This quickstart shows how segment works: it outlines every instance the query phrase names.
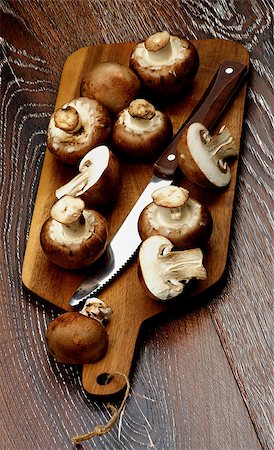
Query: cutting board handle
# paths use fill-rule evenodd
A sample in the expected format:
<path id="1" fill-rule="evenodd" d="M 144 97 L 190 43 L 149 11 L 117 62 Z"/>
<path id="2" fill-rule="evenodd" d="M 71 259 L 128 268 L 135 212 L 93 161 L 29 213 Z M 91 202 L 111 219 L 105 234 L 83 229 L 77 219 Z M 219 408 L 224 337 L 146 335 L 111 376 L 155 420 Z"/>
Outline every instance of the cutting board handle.
<path id="1" fill-rule="evenodd" d="M 174 179 L 174 175 L 178 168 L 177 153 L 177 144 L 185 130 L 191 123 L 198 122 L 202 123 L 207 129 L 211 130 L 238 89 L 248 73 L 248 66 L 234 61 L 224 61 L 219 67 L 207 89 L 199 102 L 188 119 L 179 130 L 170 144 L 158 159 L 154 165 L 154 174 L 160 178 L 169 179 Z"/>

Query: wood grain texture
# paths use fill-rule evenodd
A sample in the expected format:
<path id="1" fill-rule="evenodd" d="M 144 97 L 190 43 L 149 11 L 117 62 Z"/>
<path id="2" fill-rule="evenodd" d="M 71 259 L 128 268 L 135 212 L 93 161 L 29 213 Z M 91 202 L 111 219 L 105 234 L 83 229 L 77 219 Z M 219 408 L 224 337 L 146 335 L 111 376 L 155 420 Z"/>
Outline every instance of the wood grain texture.
<path id="1" fill-rule="evenodd" d="M 1 30 L 1 78 L 1 225 L 1 368 L 0 375 L 1 449 L 72 448 L 69 437 L 108 420 L 110 413 L 104 404 L 90 397 L 81 387 L 80 368 L 57 365 L 48 356 L 44 341 L 44 333 L 48 323 L 58 312 L 23 291 L 20 281 L 23 257 L 45 150 L 45 133 L 49 116 L 54 106 L 64 60 L 75 50 L 87 45 L 138 40 L 157 30 L 165 28 L 193 39 L 221 38 L 234 40 L 244 45 L 250 54 L 252 67 L 246 109 L 238 185 L 226 280 L 222 289 L 210 293 L 193 311 L 184 311 L 146 327 L 136 358 L 131 395 L 120 424 L 107 435 L 84 444 L 83 448 L 118 449 L 242 449 L 273 448 L 273 338 L 271 332 L 273 320 L 272 242 L 273 238 L 272 199 L 273 186 L 272 113 L 271 23 L 273 19 L 271 2 L 263 0 L 243 2 L 173 1 L 127 1 L 36 2 L 2 1 Z"/>

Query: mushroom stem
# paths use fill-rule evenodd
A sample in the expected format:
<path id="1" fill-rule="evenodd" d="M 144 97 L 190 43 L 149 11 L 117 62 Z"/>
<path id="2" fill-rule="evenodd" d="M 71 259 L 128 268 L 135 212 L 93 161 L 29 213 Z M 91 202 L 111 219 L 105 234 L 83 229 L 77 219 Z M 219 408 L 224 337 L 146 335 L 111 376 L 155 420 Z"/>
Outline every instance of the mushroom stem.
<path id="1" fill-rule="evenodd" d="M 230 132 L 226 126 L 224 126 L 219 130 L 218 134 L 211 137 L 208 131 L 202 133 L 201 139 L 203 140 L 208 151 L 214 160 L 219 166 L 221 170 L 227 170 L 227 164 L 222 161 L 228 157 L 235 156 L 239 156 L 239 148 L 236 147 L 233 138 L 230 133 Z"/>
<path id="2" fill-rule="evenodd" d="M 169 251 L 169 249 L 163 254 L 160 253 L 158 257 L 161 262 L 161 269 L 163 272 L 163 278 L 166 283 L 177 284 L 182 281 L 188 282 L 190 279 L 194 278 L 203 280 L 207 278 L 206 270 L 202 263 L 203 255 L 201 249 L 198 248 L 189 250 L 181 251 Z"/>
<path id="3" fill-rule="evenodd" d="M 63 186 L 57 189 L 55 193 L 56 197 L 59 199 L 65 195 L 67 194 L 72 196 L 76 196 L 80 194 L 79 193 L 83 191 L 89 180 L 90 176 L 89 166 L 87 165 L 83 167 L 82 172 L 81 172 L 73 178 L 73 179 Z"/>
<path id="4" fill-rule="evenodd" d="M 145 47 L 148 53 L 151 60 L 160 64 L 167 61 L 171 58 L 172 54 L 172 46 L 170 40 L 170 34 L 166 31 L 162 31 L 164 32 L 159 32 L 149 36 L 145 42 Z"/>
<path id="5" fill-rule="evenodd" d="M 73 107 L 68 105 L 68 106 L 65 105 L 55 111 L 54 116 L 55 126 L 60 129 L 70 134 L 75 134 L 80 129 L 82 125 L 78 111 Z"/>

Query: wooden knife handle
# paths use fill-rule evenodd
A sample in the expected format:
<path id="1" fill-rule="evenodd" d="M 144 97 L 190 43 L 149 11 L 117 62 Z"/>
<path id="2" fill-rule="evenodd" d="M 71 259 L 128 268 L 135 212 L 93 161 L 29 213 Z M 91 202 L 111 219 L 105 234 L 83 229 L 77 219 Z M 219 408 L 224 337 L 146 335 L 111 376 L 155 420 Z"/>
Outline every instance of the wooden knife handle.
<path id="1" fill-rule="evenodd" d="M 214 125 L 240 86 L 248 72 L 248 66 L 234 61 L 224 61 L 219 67 L 209 86 L 190 116 L 178 131 L 174 138 L 156 162 L 153 169 L 154 175 L 164 179 L 173 179 L 178 166 L 177 155 L 177 143 L 188 126 L 192 123 L 197 122 L 201 123 L 210 130 Z"/>

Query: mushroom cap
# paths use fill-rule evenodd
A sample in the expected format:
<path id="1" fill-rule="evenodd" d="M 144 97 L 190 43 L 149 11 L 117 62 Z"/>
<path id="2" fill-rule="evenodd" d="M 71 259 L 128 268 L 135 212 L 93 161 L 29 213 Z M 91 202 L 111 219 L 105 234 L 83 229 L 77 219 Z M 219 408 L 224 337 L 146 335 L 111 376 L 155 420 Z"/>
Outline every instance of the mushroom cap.
<path id="1" fill-rule="evenodd" d="M 58 222 L 51 217 L 43 225 L 40 234 L 40 242 L 43 250 L 48 259 L 56 265 L 65 269 L 80 269 L 90 265 L 96 261 L 105 251 L 107 244 L 108 232 L 107 221 L 98 211 L 92 210 L 86 208 L 83 212 L 84 219 L 82 224 L 79 229 L 64 225 Z"/>
<path id="2" fill-rule="evenodd" d="M 148 295 L 155 300 L 166 301 L 177 297 L 183 293 L 186 284 L 193 279 L 206 279 L 207 275 L 202 263 L 203 259 L 203 255 L 200 248 L 181 251 L 172 251 L 173 245 L 170 240 L 163 236 L 151 236 L 142 243 L 139 251 L 138 260 L 138 273 L 140 280 L 142 286 Z"/>
<path id="3" fill-rule="evenodd" d="M 47 132 L 47 146 L 50 152 L 57 158 L 67 164 L 73 165 L 78 163 L 82 157 L 93 148 L 103 143 L 107 142 L 111 134 L 111 119 L 108 110 L 96 100 L 82 97 L 72 100 L 61 107 L 51 116 Z M 72 132 L 73 127 L 69 121 L 68 125 L 70 129 L 67 131 L 56 126 L 56 113 L 62 110 L 65 112 L 69 109 L 75 109 L 79 116 L 79 128 Z M 57 123 L 60 127 L 66 120 L 63 113 L 61 125 L 58 119 Z"/>
<path id="4" fill-rule="evenodd" d="M 154 109 L 154 114 L 150 113 L 152 105 L 143 99 L 133 100 L 129 106 L 119 113 L 113 127 L 112 139 L 113 145 L 117 150 L 130 159 L 145 161 L 154 159 L 172 139 L 173 129 L 172 123 L 169 117 L 163 112 Z M 132 115 L 132 104 L 139 102 L 139 112 Z M 143 107 L 141 108 L 141 101 Z"/>
<path id="5" fill-rule="evenodd" d="M 147 49 L 146 44 L 149 38 L 144 42 L 138 43 L 132 52 L 130 59 L 130 67 L 138 76 L 147 90 L 158 97 L 166 98 L 170 96 L 175 96 L 186 90 L 196 74 L 199 66 L 199 55 L 194 45 L 189 41 L 177 36 L 170 35 L 169 48 L 167 52 L 168 45 L 164 46 L 165 54 L 162 48 L 160 49 L 161 55 L 157 60 L 157 49 L 152 52 L 150 45 Z M 160 34 L 160 33 L 150 36 L 152 37 Z"/>
<path id="6" fill-rule="evenodd" d="M 71 180 L 63 186 L 57 189 L 55 194 L 58 199 L 65 195 L 73 195 L 74 197 L 81 198 L 85 203 L 85 205 L 91 208 L 106 208 L 113 205 L 120 192 L 122 181 L 122 172 L 118 160 L 112 151 L 107 146 L 103 145 L 95 148 L 88 152 L 80 162 L 79 167 L 79 173 Z"/>
<path id="7" fill-rule="evenodd" d="M 110 111 L 115 114 L 128 106 L 131 101 L 139 95 L 141 89 L 141 85 L 140 81 L 134 72 L 129 68 L 121 64 L 114 62 L 102 62 L 93 66 L 83 79 L 81 83 L 80 90 L 82 96 L 96 99 Z"/>
<path id="8" fill-rule="evenodd" d="M 48 326 L 46 334 L 46 342 L 50 353 L 58 362 L 66 364 L 86 364 L 94 362 L 101 358 L 107 352 L 108 342 L 108 336 L 105 327 L 97 320 L 83 315 L 77 312 L 67 312 L 56 317 Z"/>
<path id="9" fill-rule="evenodd" d="M 224 187 L 230 182 L 231 176 L 230 168 L 227 164 L 224 169 L 224 167 L 218 164 L 218 161 L 214 152 L 210 152 L 210 146 L 211 138 L 206 127 L 202 123 L 195 122 L 190 125 L 181 136 L 177 144 L 178 163 L 181 170 L 190 181 L 202 187 L 209 188 L 220 188 Z M 219 137 L 224 132 L 224 137 L 223 141 L 232 142 L 233 146 L 232 138 L 227 128 L 222 127 L 219 133 Z M 230 155 L 235 155 L 239 152 L 233 150 Z"/>
<path id="10" fill-rule="evenodd" d="M 188 191 L 182 188 L 175 186 L 171 186 L 156 190 L 152 195 L 154 201 L 145 207 L 141 213 L 138 220 L 138 229 L 142 242 L 151 236 L 165 236 L 177 249 L 189 249 L 197 247 L 204 247 L 212 234 L 213 224 L 212 216 L 207 206 L 203 205 L 196 200 L 188 197 Z"/>

